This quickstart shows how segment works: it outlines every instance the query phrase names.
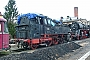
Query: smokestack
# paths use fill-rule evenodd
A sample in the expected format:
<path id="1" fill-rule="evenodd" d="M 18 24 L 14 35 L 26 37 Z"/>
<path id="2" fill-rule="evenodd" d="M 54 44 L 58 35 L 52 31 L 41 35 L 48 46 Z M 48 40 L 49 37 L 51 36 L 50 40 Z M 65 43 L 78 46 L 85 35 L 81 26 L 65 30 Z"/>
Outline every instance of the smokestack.
<path id="1" fill-rule="evenodd" d="M 74 17 L 77 17 L 78 19 L 78 7 L 74 7 Z"/>
<path id="2" fill-rule="evenodd" d="M 63 18 L 64 17 L 61 17 L 61 21 Z"/>
<path id="3" fill-rule="evenodd" d="M 63 23 L 63 17 L 60 17 L 60 21 L 62 25 Z"/>
<path id="4" fill-rule="evenodd" d="M 0 11 L 0 16 L 3 16 L 1 13 Z"/>

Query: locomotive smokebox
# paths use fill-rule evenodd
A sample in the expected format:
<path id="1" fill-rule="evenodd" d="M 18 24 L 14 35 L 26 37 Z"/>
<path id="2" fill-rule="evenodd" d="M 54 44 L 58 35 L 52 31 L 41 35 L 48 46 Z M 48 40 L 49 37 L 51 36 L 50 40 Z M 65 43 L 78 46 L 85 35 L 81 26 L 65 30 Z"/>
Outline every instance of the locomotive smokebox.
<path id="1" fill-rule="evenodd" d="M 71 25 L 71 29 L 75 34 L 75 31 L 81 29 L 85 29 L 86 27 L 87 26 L 83 24 L 78 22 L 73 22 Z"/>

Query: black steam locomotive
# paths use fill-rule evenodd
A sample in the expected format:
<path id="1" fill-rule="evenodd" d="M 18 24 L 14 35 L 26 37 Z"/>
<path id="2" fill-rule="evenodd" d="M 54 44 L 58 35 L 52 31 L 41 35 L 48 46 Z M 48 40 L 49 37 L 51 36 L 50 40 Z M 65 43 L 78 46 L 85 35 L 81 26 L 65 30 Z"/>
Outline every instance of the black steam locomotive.
<path id="1" fill-rule="evenodd" d="M 23 46 L 23 48 L 29 48 L 36 49 L 38 46 L 43 45 L 49 46 L 52 45 L 60 43 L 63 43 L 71 41 L 72 39 L 76 39 L 78 36 L 80 39 L 81 35 L 80 36 L 81 32 L 82 31 L 78 32 L 81 27 L 77 22 L 73 22 L 71 25 L 63 24 L 62 23 L 62 22 L 55 20 L 53 20 L 50 18 L 41 14 L 29 13 L 28 14 L 24 14 L 20 16 L 18 16 L 18 26 L 16 26 L 16 36 L 20 44 L 21 42 L 21 46 Z M 85 35 L 86 34 L 88 34 L 89 37 L 89 30 L 85 29 L 85 30 L 84 29 L 82 30 L 83 32 L 86 31 Z M 76 34 L 76 33 L 80 35 L 79 36 L 77 35 Z M 84 24 L 83 27 L 84 28 L 85 28 Z"/>
<path id="2" fill-rule="evenodd" d="M 90 30 L 88 26 L 79 22 L 73 22 L 70 27 L 72 32 L 72 34 L 73 32 L 75 36 L 73 36 L 74 38 L 73 37 L 74 41 L 76 39 L 81 40 L 79 39 L 84 39 L 90 37 Z"/>

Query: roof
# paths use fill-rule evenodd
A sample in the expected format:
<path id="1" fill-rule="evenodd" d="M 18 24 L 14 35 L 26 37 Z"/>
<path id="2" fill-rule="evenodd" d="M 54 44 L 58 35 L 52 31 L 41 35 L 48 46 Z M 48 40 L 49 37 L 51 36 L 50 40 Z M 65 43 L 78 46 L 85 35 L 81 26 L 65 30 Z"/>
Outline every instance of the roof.
<path id="1" fill-rule="evenodd" d="M 0 21 L 5 21 L 3 22 L 8 21 L 6 19 L 2 18 L 0 18 Z"/>
<path id="2" fill-rule="evenodd" d="M 18 16 L 18 24 L 19 24 L 22 17 L 28 17 L 28 19 L 30 19 L 34 18 L 38 16 L 41 17 L 46 17 L 41 14 L 29 13 L 26 14 L 23 14 Z"/>

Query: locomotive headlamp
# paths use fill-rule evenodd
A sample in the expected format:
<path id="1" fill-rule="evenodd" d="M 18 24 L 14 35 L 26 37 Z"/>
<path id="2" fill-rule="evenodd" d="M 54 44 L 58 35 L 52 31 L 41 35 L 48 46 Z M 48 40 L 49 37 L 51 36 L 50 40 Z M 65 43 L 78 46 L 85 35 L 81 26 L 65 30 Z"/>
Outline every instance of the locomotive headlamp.
<path id="1" fill-rule="evenodd" d="M 0 18 L 3 18 L 3 16 L 0 16 Z"/>

